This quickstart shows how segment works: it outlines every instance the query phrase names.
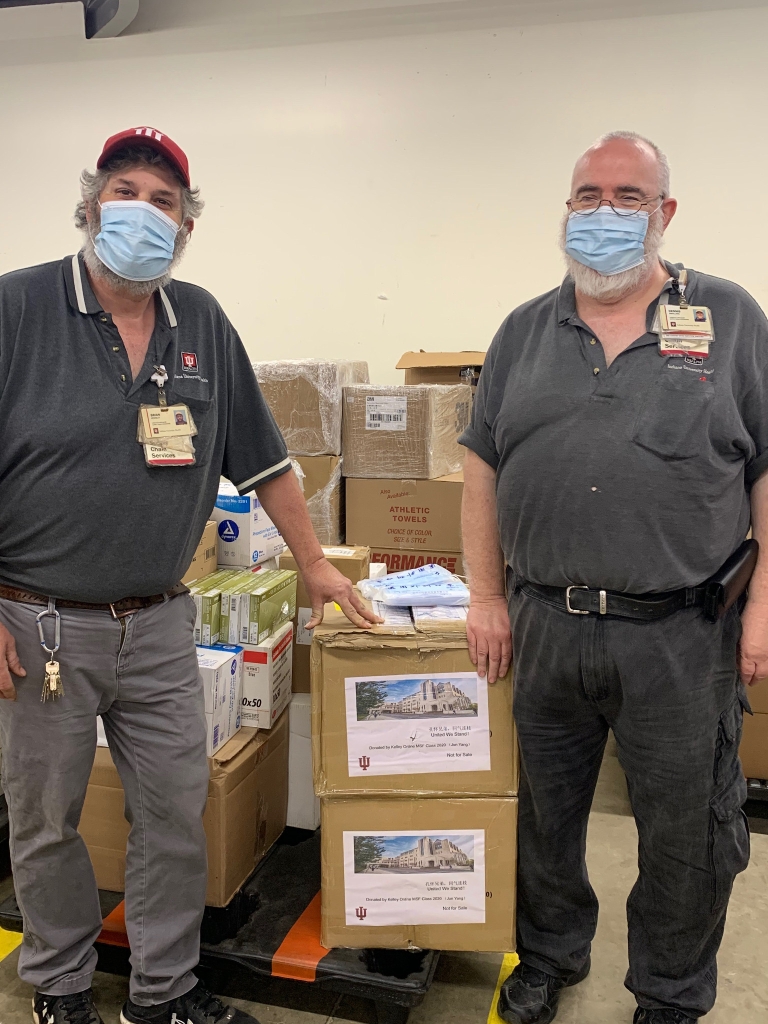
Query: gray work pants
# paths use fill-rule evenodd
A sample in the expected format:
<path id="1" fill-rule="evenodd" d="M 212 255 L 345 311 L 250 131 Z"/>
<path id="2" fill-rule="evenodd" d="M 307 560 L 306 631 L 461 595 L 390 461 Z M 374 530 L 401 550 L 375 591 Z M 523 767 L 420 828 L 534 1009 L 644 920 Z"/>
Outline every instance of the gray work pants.
<path id="1" fill-rule="evenodd" d="M 17 702 L 0 701 L 0 742 L 2 746 L 3 782 L 10 810 L 12 867 L 25 928 L 19 963 L 20 978 L 45 994 L 60 995 L 82 991 L 90 986 L 97 959 L 93 944 L 102 929 L 98 893 L 87 849 L 77 831 L 96 746 L 96 716 L 101 713 L 113 757 L 125 789 L 126 816 L 131 825 L 126 868 L 126 925 L 132 953 L 131 998 L 140 1005 L 153 1005 L 182 995 L 194 986 L 207 879 L 206 845 L 202 822 L 208 787 L 203 694 L 193 639 L 194 604 L 186 594 L 115 621 L 108 612 L 62 609 L 59 660 L 65 695 L 57 701 L 40 703 L 46 656 L 40 647 L 35 618 L 42 608 L 0 599 L 0 621 L 12 632 L 27 676 L 16 680 Z M 47 618 L 45 629 L 49 647 L 53 636 L 52 620 Z"/>
<path id="2" fill-rule="evenodd" d="M 749 829 L 741 807 L 747 795 L 738 755 L 745 698 L 735 669 L 741 620 L 735 607 L 716 625 L 705 620 L 700 609 L 686 609 L 655 623 L 568 614 L 563 606 L 546 602 L 510 578 L 510 611 L 514 649 L 514 706 L 522 757 L 519 809 L 518 948 L 522 961 L 554 976 L 566 976 L 584 965 L 597 924 L 598 902 L 588 880 L 585 856 L 588 817 L 609 729 L 614 731 L 639 834 L 639 877 L 628 899 L 629 969 L 625 983 L 643 1008 L 674 1007 L 695 1018 L 707 1013 L 715 1003 L 717 974 L 716 955 L 721 941 L 733 880 L 749 860 Z"/>

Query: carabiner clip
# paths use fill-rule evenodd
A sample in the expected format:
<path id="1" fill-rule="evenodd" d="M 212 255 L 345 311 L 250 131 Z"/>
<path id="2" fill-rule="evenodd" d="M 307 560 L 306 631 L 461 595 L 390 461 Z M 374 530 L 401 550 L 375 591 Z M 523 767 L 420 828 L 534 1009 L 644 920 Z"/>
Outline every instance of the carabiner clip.
<path id="1" fill-rule="evenodd" d="M 36 622 L 41 646 L 45 652 L 52 657 L 59 650 L 60 646 L 61 624 L 60 615 L 55 606 L 55 599 L 49 597 L 48 607 L 36 616 Z M 51 650 L 46 644 L 42 620 L 51 615 L 55 620 L 54 641 L 55 647 Z"/>

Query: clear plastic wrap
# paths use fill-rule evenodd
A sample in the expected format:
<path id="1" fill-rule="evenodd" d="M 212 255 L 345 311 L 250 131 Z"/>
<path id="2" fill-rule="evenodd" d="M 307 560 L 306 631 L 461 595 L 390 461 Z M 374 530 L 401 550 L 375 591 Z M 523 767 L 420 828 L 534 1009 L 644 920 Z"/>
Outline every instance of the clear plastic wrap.
<path id="1" fill-rule="evenodd" d="M 331 546 L 341 544 L 344 540 L 344 534 L 342 490 L 343 486 L 342 471 L 342 459 L 339 459 L 332 471 L 327 483 L 307 498 L 307 506 L 316 535 L 322 546 Z"/>
<path id="2" fill-rule="evenodd" d="M 343 472 L 345 477 L 391 479 L 432 479 L 459 472 L 463 467 L 464 449 L 457 440 L 468 424 L 471 410 L 472 392 L 469 385 L 417 385 L 379 386 L 360 384 L 344 388 L 343 446 L 344 456 Z"/>
<path id="3" fill-rule="evenodd" d="M 304 359 L 252 363 L 254 372 L 285 440 L 290 455 L 340 455 L 342 450 L 341 405 L 343 388 L 349 385 L 369 382 L 368 366 L 366 361 Z"/>

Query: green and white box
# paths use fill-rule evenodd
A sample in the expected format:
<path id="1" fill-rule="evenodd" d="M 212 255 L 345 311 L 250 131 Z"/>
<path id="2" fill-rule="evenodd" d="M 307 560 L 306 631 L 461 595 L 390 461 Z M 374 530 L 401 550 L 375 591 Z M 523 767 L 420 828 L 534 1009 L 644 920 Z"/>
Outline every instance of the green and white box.
<path id="1" fill-rule="evenodd" d="M 239 575 L 238 570 L 219 570 L 196 581 L 189 589 L 196 606 L 196 616 L 194 636 L 195 643 L 204 646 L 213 646 L 221 641 L 226 642 L 227 638 L 221 634 L 221 589 L 234 576 Z"/>
<path id="2" fill-rule="evenodd" d="M 297 574 L 294 570 L 277 570 L 269 573 L 257 574 L 254 578 L 254 583 L 247 582 L 243 587 L 239 588 L 240 599 L 239 620 L 240 624 L 238 643 L 260 644 L 287 622 L 294 618 L 296 610 Z"/>

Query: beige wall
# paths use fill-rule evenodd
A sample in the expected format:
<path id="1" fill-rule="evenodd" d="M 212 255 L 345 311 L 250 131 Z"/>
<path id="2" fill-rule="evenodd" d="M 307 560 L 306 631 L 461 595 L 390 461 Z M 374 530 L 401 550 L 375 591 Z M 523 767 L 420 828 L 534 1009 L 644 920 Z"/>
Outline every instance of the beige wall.
<path id="1" fill-rule="evenodd" d="M 557 284 L 563 270 L 555 240 L 573 159 L 601 132 L 623 126 L 649 134 L 668 151 L 681 207 L 665 248 L 668 257 L 741 282 L 768 309 L 768 270 L 763 255 L 768 224 L 768 59 L 768 9 L 638 19 L 430 33 L 423 23 L 418 33 L 260 48 L 235 22 L 211 35 L 203 25 L 89 45 L 69 36 L 31 43 L 0 40 L 0 272 L 70 254 L 79 242 L 71 222 L 80 168 L 92 166 L 103 138 L 117 129 L 145 122 L 163 129 L 187 148 L 207 206 L 179 275 L 215 293 L 255 358 L 325 356 L 368 358 L 373 381 L 396 381 L 395 361 L 408 348 L 485 348 L 502 318 L 516 304 Z"/>

